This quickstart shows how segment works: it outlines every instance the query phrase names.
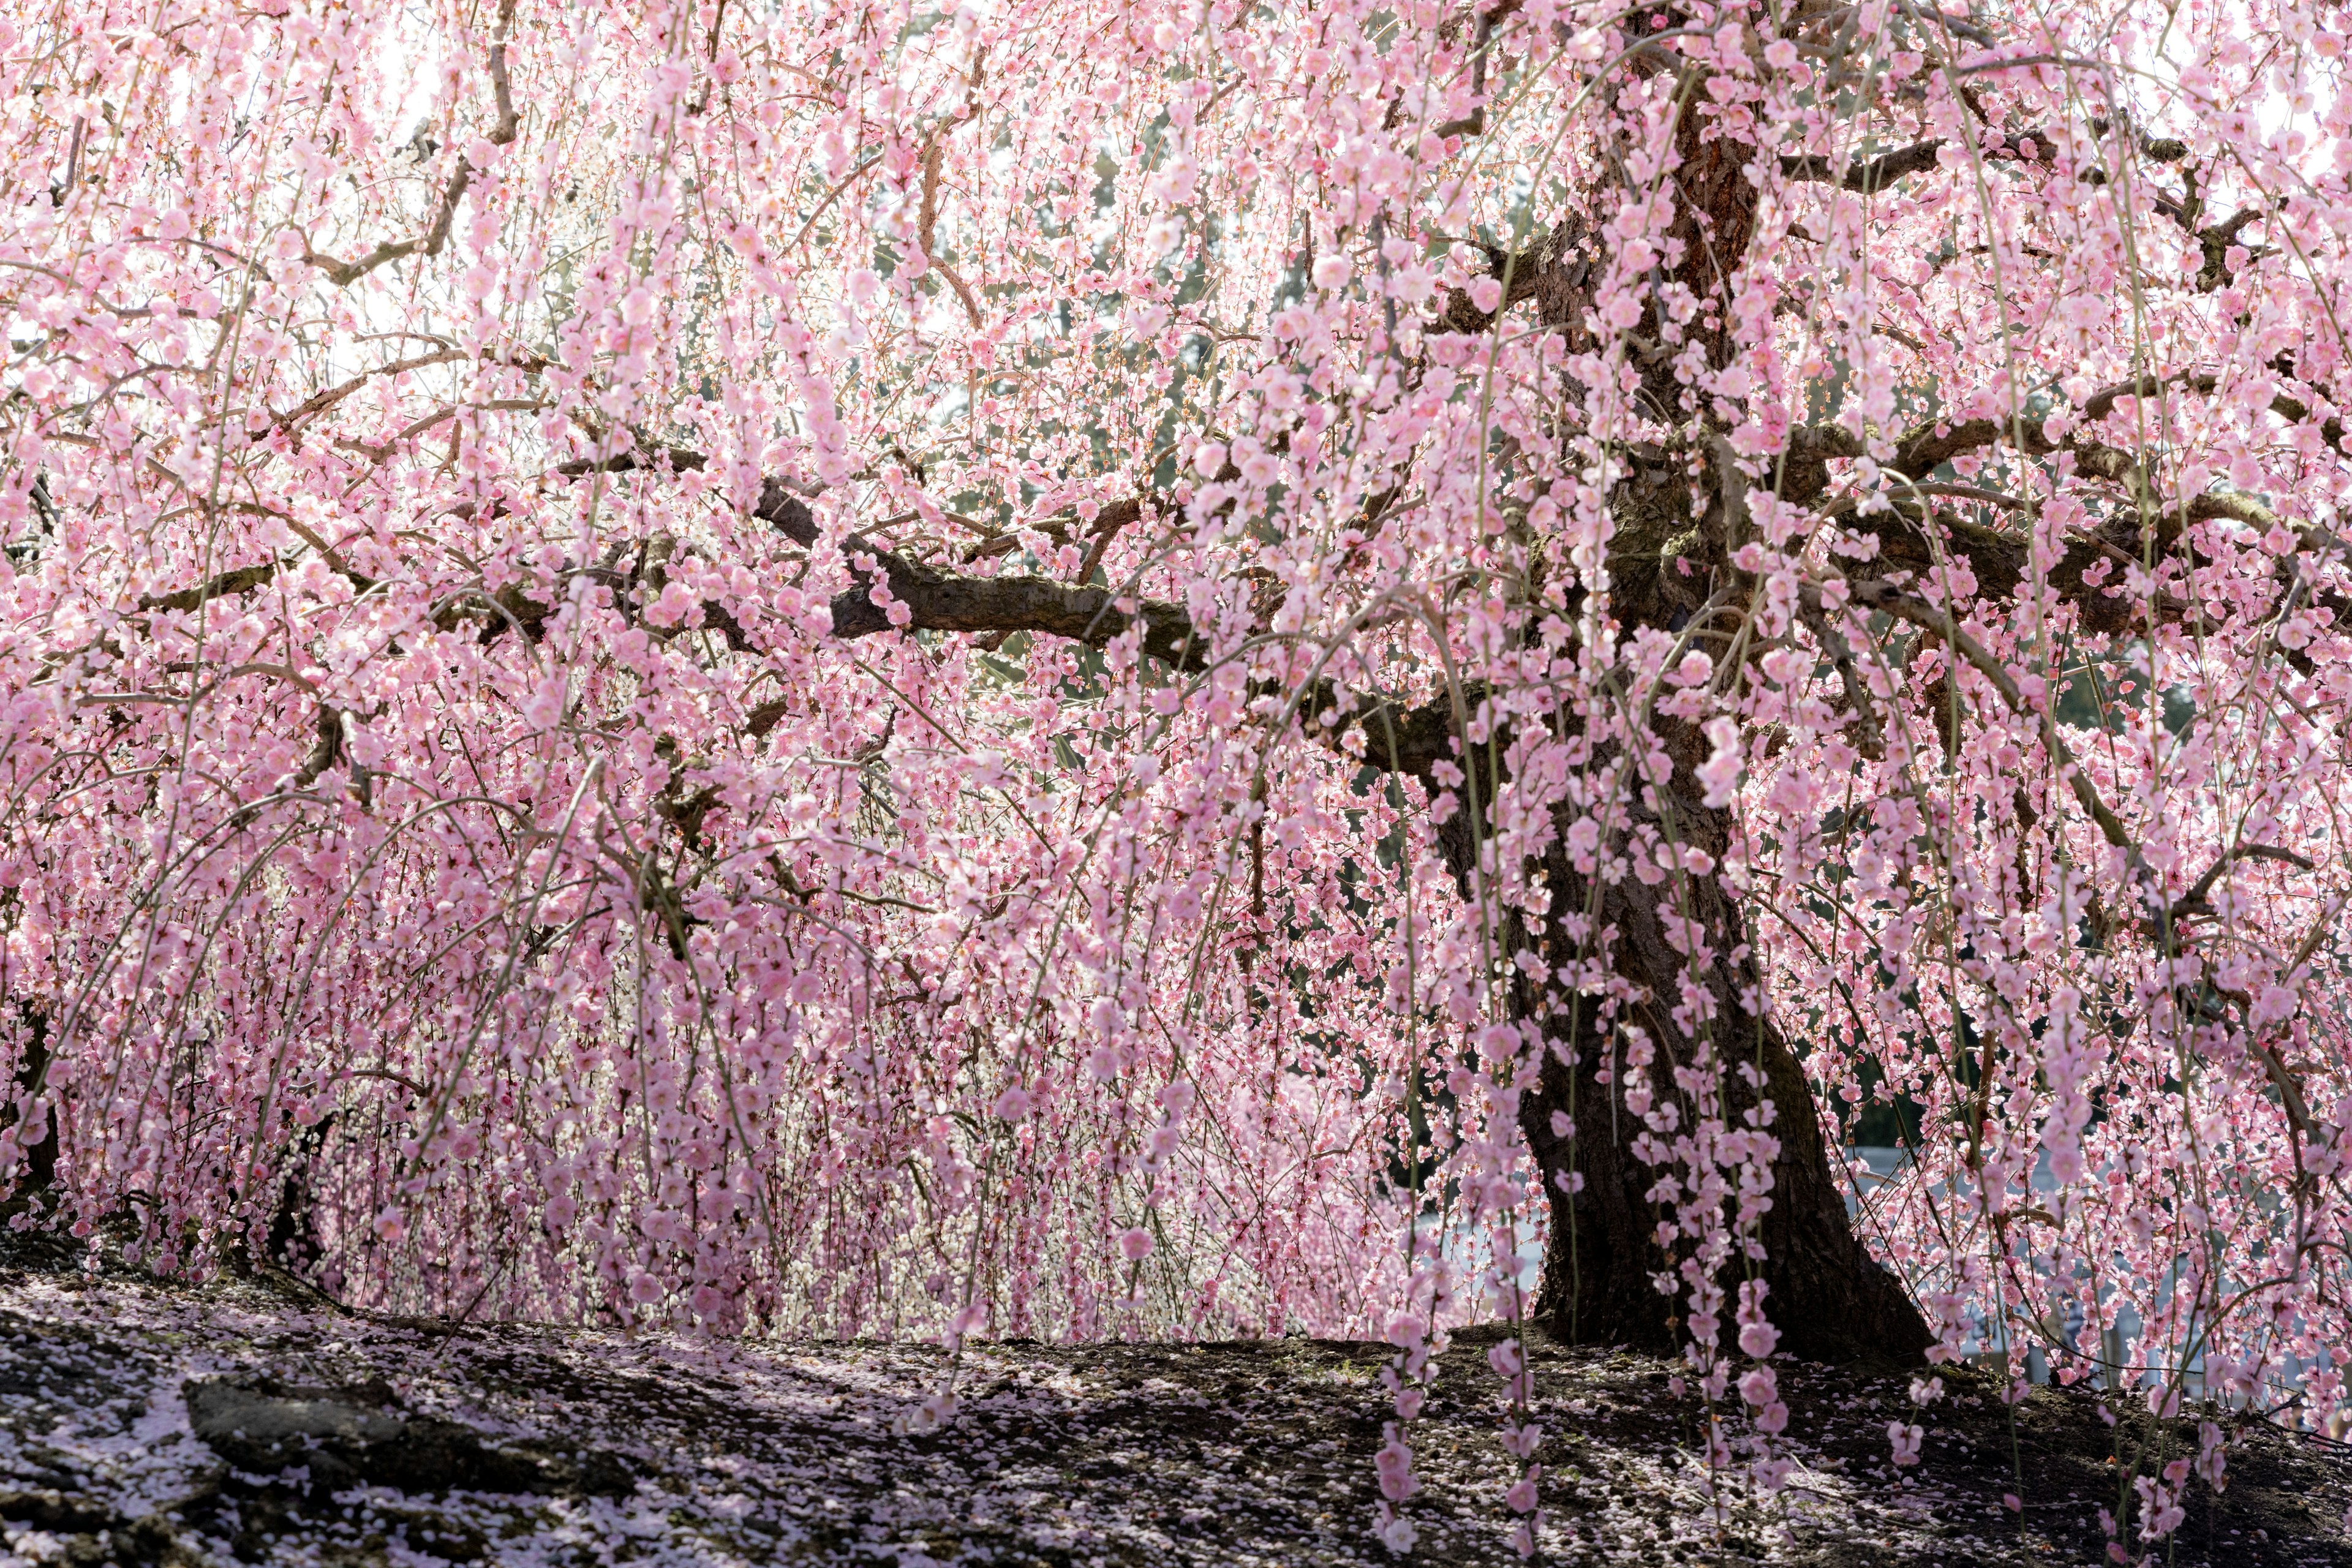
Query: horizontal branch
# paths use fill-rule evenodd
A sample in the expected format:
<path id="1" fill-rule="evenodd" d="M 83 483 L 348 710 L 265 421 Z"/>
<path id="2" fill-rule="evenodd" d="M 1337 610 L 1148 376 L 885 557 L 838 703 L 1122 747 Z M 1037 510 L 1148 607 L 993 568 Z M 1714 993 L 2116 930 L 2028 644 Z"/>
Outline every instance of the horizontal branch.
<path id="1" fill-rule="evenodd" d="M 2063 441 L 2051 440 L 2041 419 L 2021 417 L 1923 422 L 1895 440 L 1887 469 L 1910 482 L 1888 490 L 1896 508 L 1851 517 L 1849 524 L 1877 535 L 1883 563 L 1925 575 L 1937 569 L 1937 557 L 1916 510 L 1899 505 L 1906 498 L 1967 491 L 1966 497 L 2018 510 L 2017 499 L 1927 479 L 1942 465 L 1969 453 L 2005 443 L 2034 458 L 2070 453 L 2077 474 L 2118 487 L 2130 503 L 2091 533 L 2073 535 L 2042 580 L 2061 600 L 2076 605 L 2090 631 L 2128 631 L 2135 610 L 2091 575 L 2100 563 L 2138 564 L 2149 532 L 2160 555 L 2180 549 L 2188 524 L 2221 518 L 2263 531 L 2284 525 L 2306 551 L 2352 563 L 2352 545 L 2312 525 L 2287 523 L 2258 497 L 2240 491 L 2210 490 L 2184 499 L 2165 496 L 2141 459 L 2124 448 L 2092 437 L 2080 428 Z M 1980 593 L 1999 599 L 2024 587 L 2032 566 L 2027 541 L 2021 534 L 1987 528 L 1956 515 L 1939 519 L 1950 554 L 1967 559 Z M 1831 458 L 1857 459 L 1870 455 L 1870 445 L 1840 426 L 1814 426 L 1793 430 L 1782 458 L 1780 491 L 1786 500 L 1811 506 L 1827 488 Z M 2078 424 L 2086 426 L 2108 417 L 2123 397 L 2155 398 L 2172 387 L 2210 396 L 2221 388 L 2218 374 L 2201 371 L 2141 375 L 2099 389 L 2079 405 Z M 2304 402 L 2284 394 L 2272 397 L 2270 411 L 2292 424 L 2308 423 L 2315 415 Z M 2344 424 L 2333 415 L 2320 421 L 2322 440 L 2340 454 Z M 2159 620 L 2175 621 L 2189 611 L 2185 602 L 2166 594 L 2156 606 Z M 2322 600 L 2342 616 L 2352 612 L 2330 594 Z"/>
<path id="2" fill-rule="evenodd" d="M 1937 167 L 1949 138 L 1930 138 L 1873 158 L 1841 163 L 1821 155 L 1784 155 L 1780 162 L 1783 174 L 1792 180 L 1836 184 L 1846 190 L 1863 193 L 1875 192 L 1907 175 Z M 1976 149 L 1984 156 L 1997 161 L 2054 163 L 2057 149 L 2047 132 L 2032 129 L 2005 135 L 1998 147 Z M 2141 156 L 2154 162 L 2177 162 L 2189 155 L 2186 144 L 2177 140 L 2141 138 L 2137 141 Z M 2104 135 L 2110 127 L 2095 121 L 2093 132 Z M 2032 142 L 2035 151 L 2030 155 L 2021 150 L 2024 143 Z"/>
<path id="3" fill-rule="evenodd" d="M 1847 190 L 1864 193 L 1878 190 L 1902 177 L 1937 166 L 1945 141 L 1939 138 L 1922 142 L 1871 160 L 1856 161 L 1841 165 L 1827 157 L 1817 155 L 1784 155 L 1780 161 L 1782 174 L 1794 181 L 1835 184 Z"/>
<path id="4" fill-rule="evenodd" d="M 273 581 L 278 569 L 275 563 L 264 563 L 226 570 L 194 586 L 167 594 L 142 595 L 138 608 L 143 613 L 161 611 L 194 612 L 213 600 L 257 589 Z"/>
<path id="5" fill-rule="evenodd" d="M 835 636 L 852 639 L 894 629 L 973 633 L 1043 632 L 1101 647 L 1141 622 L 1140 650 L 1148 657 L 1183 671 L 1205 668 L 1208 651 L 1181 606 L 1119 595 L 1107 589 L 1026 574 L 984 576 L 942 572 L 903 556 L 854 533 L 843 542 L 844 552 L 870 586 L 843 590 L 829 604 Z M 768 480 L 753 514 L 805 548 L 815 546 L 820 533 L 808 504 L 782 481 Z M 877 577 L 889 597 L 908 613 L 898 624 L 872 595 Z M 871 558 L 871 568 L 855 565 L 859 557 Z"/>

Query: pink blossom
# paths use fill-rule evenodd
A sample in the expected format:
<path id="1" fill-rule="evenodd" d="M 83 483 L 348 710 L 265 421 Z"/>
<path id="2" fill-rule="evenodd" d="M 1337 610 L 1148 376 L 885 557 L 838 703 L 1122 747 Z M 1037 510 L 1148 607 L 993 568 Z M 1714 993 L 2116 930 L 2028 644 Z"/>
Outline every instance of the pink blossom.
<path id="1" fill-rule="evenodd" d="M 1921 1426 L 1893 1421 L 1888 1423 L 1887 1433 L 1891 1447 L 1893 1463 L 1899 1468 L 1917 1464 L 1924 1434 Z"/>
<path id="2" fill-rule="evenodd" d="M 1373 1458 L 1381 1494 L 1391 1502 L 1402 1502 L 1420 1490 L 1420 1483 L 1412 1473 L 1413 1452 L 1395 1436 L 1391 1434 Z"/>

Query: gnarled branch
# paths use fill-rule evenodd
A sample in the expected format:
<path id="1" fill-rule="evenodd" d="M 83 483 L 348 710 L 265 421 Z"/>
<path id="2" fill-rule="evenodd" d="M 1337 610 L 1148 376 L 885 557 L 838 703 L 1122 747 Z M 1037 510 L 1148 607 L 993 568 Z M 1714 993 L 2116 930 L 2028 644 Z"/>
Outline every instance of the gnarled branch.
<path id="1" fill-rule="evenodd" d="M 382 266 L 416 253 L 436 257 L 446 245 L 457 206 L 466 194 L 477 170 L 463 151 L 425 235 L 415 239 L 381 242 L 362 258 L 346 262 L 313 249 L 305 242 L 305 261 L 322 271 L 337 287 L 346 287 Z M 495 31 L 487 63 L 498 112 L 497 121 L 484 135 L 484 140 L 501 148 L 511 143 L 519 134 L 520 121 L 513 101 L 505 50 L 518 0 L 501 0 Z"/>

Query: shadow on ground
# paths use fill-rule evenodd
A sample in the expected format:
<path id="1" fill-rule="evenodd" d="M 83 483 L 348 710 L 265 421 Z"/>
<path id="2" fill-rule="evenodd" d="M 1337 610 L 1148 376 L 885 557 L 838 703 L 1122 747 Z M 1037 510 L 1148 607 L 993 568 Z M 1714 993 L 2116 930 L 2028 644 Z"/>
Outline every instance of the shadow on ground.
<path id="1" fill-rule="evenodd" d="M 0 1562 L 100 1564 L 754 1563 L 1331 1565 L 1398 1562 L 1370 1535 L 1382 1415 L 1380 1345 L 1297 1340 L 1209 1344 L 973 1345 L 959 1368 L 961 1411 L 940 1431 L 910 1432 L 908 1419 L 945 1371 L 935 1349 L 880 1344 L 738 1343 L 510 1325 L 446 1328 L 357 1317 L 267 1281 L 224 1279 L 198 1289 L 80 1268 L 70 1253 L 16 1244 L 0 1256 Z M 1990 1381 L 1962 1372 L 1926 1413 L 1910 1405 L 1907 1374 L 1782 1363 L 1790 1483 L 1777 1494 L 1708 1484 L 1696 1398 L 1669 1394 L 1670 1365 L 1648 1357 L 1537 1345 L 1546 1562 L 1895 1564 L 2104 1562 L 2126 1459 L 2144 1448 L 2143 1472 L 2195 1449 L 2194 1420 L 2158 1424 L 2135 1406 L 2108 1426 L 2093 1392 L 2035 1389 L 2011 1422 Z M 2148 1546 L 2162 1563 L 2351 1564 L 2352 1455 L 2326 1441 L 2247 1421 L 2232 1426 L 2227 1491 L 2195 1487 L 2177 1538 Z M 1425 1489 L 1408 1507 L 1420 1532 L 1415 1563 L 1512 1563 L 1490 1331 L 1459 1336 L 1411 1438 Z M 1891 1466 L 1885 1423 L 1898 1415 L 1928 1427 L 1920 1466 Z"/>

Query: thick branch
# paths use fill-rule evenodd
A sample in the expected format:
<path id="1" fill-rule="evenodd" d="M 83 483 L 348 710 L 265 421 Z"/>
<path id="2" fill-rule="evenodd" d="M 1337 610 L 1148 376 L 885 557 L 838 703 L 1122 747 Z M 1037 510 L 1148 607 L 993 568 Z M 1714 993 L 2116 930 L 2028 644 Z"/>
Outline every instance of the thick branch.
<path id="1" fill-rule="evenodd" d="M 1821 156 L 1784 155 L 1781 160 L 1781 170 L 1788 178 L 1800 181 L 1833 184 L 1854 192 L 1873 192 L 1906 175 L 1936 167 L 1945 142 L 1941 139 L 1931 139 L 1867 161 L 1855 161 L 1841 168 L 1829 158 Z"/>
<path id="2" fill-rule="evenodd" d="M 968 633 L 1039 633 L 1101 647 L 1140 624 L 1139 653 L 1180 673 L 1198 672 L 1210 663 L 1207 643 L 1180 605 L 1027 574 L 986 577 L 942 571 L 908 559 L 857 533 L 843 541 L 855 574 L 866 583 L 837 594 L 829 605 L 833 636 L 849 640 L 895 629 Z M 1412 709 L 1381 696 L 1345 697 L 1329 681 L 1321 681 L 1300 697 L 1310 731 L 1336 749 L 1349 730 L 1360 730 L 1365 742 L 1358 755 L 1371 767 L 1426 777 L 1435 762 L 1453 753 L 1453 708 L 1444 699 Z M 535 640 L 553 609 L 511 585 L 495 595 L 467 590 L 446 603 L 433 619 L 445 631 L 478 618 L 485 643 L 513 630 Z M 817 544 L 820 531 L 807 501 L 782 481 L 771 479 L 752 513 L 804 549 Z M 225 573 L 195 587 L 142 599 L 142 609 L 194 609 L 209 600 L 259 588 L 274 579 L 278 567 L 266 563 Z M 751 634 L 722 604 L 709 600 L 701 605 L 704 626 L 720 633 L 734 652 L 755 650 Z M 322 707 L 318 747 L 301 770 L 308 783 L 333 763 L 341 738 Z M 764 735 L 789 710 L 783 701 L 755 708 L 747 725 L 753 736 Z M 644 465 L 626 455 L 600 463 L 566 464 L 562 472 L 627 471 Z M 1097 543 L 1123 519 L 1140 513 L 1139 503 L 1118 503 L 1097 519 Z M 704 456 L 678 448 L 664 455 L 674 468 L 701 468 Z M 1316 718 L 1336 709 L 1346 721 L 1322 725 Z M 619 574 L 591 570 L 618 584 L 629 581 Z M 890 605 L 904 606 L 905 619 L 893 623 Z M 875 587 L 886 589 L 886 603 L 876 603 Z"/>
<path id="3" fill-rule="evenodd" d="M 315 722 L 315 742 L 309 755 L 286 785 L 288 789 L 298 792 L 310 788 L 340 759 L 347 755 L 346 734 L 350 715 L 323 701 L 318 708 Z"/>
<path id="4" fill-rule="evenodd" d="M 143 595 L 139 602 L 140 611 L 147 613 L 161 611 L 194 612 L 213 600 L 257 589 L 273 581 L 278 568 L 275 563 L 263 563 L 227 570 L 195 586 L 167 594 Z"/>
<path id="5" fill-rule="evenodd" d="M 1208 653 L 1183 608 L 1172 604 L 1114 594 L 1107 589 L 1024 574 L 985 577 L 940 572 L 853 533 L 843 544 L 853 563 L 866 556 L 873 565 L 856 568 L 870 585 L 842 591 L 830 604 L 834 635 L 850 639 L 895 629 L 888 610 L 875 602 L 872 586 L 877 579 L 908 614 L 897 629 L 995 633 L 1042 632 L 1102 647 L 1140 621 L 1144 655 L 1182 671 L 1205 668 Z M 754 513 L 803 547 L 813 547 L 819 537 L 814 517 L 805 502 L 780 480 L 769 480 Z"/>
<path id="6" fill-rule="evenodd" d="M 854 536 L 845 543 L 847 554 L 872 558 L 872 569 L 860 568 L 870 583 L 877 571 L 891 598 L 909 611 L 901 629 L 956 632 L 1043 633 L 1099 647 L 1142 622 L 1141 654 L 1181 673 L 1207 667 L 1209 649 L 1183 608 L 1171 603 L 1115 595 L 1107 589 L 1023 574 L 987 578 L 940 572 Z M 1379 770 L 1425 777 L 1437 761 L 1454 752 L 1452 703 L 1442 698 L 1412 709 L 1386 698 L 1344 699 L 1329 682 L 1321 682 L 1303 695 L 1299 710 L 1335 748 L 1349 729 L 1362 731 L 1362 761 Z M 817 525 L 806 503 L 781 481 L 771 479 L 754 513 L 804 547 L 816 543 Z M 894 628 L 887 608 L 873 602 L 871 588 L 837 594 L 830 605 L 834 635 L 853 639 Z M 768 703 L 751 716 L 754 733 L 763 733 L 782 717 L 783 706 Z M 1313 724 L 1314 716 L 1333 707 L 1345 710 L 1348 722 L 1326 729 Z"/>
<path id="7" fill-rule="evenodd" d="M 1868 160 L 1856 160 L 1841 166 L 1829 158 L 1817 155 L 1784 155 L 1780 162 L 1783 174 L 1793 180 L 1837 184 L 1849 191 L 1866 193 L 1877 191 L 1906 176 L 1937 167 L 1948 139 L 1931 138 Z M 2005 135 L 2000 146 L 1979 149 L 1985 157 L 1995 160 L 2050 163 L 2055 161 L 2057 149 L 2048 132 L 2031 129 Z M 2137 138 L 2141 156 L 2154 162 L 2176 162 L 2188 156 L 2186 144 L 2176 140 Z M 2094 122 L 2092 129 L 2100 135 L 2109 130 L 2106 122 Z M 2021 150 L 2024 143 L 2032 142 L 2034 151 L 2030 156 Z"/>
<path id="8" fill-rule="evenodd" d="M 2046 574 L 2046 584 L 2060 599 L 2076 605 L 2092 631 L 2127 631 L 2135 607 L 2090 579 L 2094 567 L 2140 562 L 2144 521 L 2160 554 L 2176 550 L 2189 523 L 2223 518 L 2263 531 L 2283 523 L 2276 512 L 2254 496 L 2237 491 L 2208 491 L 2182 500 L 2165 498 L 2147 468 L 2133 453 L 2078 431 L 2063 442 L 2051 440 L 2041 420 L 2021 417 L 1923 423 L 1895 440 L 1887 468 L 1912 482 L 1889 492 L 1897 507 L 1851 518 L 1850 524 L 1877 534 L 1885 564 L 1925 574 L 1935 570 L 1937 558 L 1916 509 L 1899 505 L 1909 496 L 1942 493 L 1956 487 L 1926 483 L 1929 475 L 1957 457 L 2005 442 L 2035 458 L 2071 453 L 2078 474 L 2119 487 L 2131 503 L 2090 535 L 2074 535 Z M 2026 538 L 1950 516 L 1938 518 L 1950 553 L 1966 559 L 1981 594 L 1998 599 L 2024 586 L 2031 564 Z M 1868 445 L 1843 427 L 1821 425 L 1793 431 L 1780 464 L 1778 490 L 1785 499 L 1810 505 L 1829 487 L 1828 459 L 1867 457 Z M 2085 427 L 2106 418 L 2123 397 L 2154 398 L 2171 386 L 2210 396 L 2221 389 L 2221 379 L 2211 372 L 2179 372 L 2163 376 L 2143 374 L 2099 390 L 2082 402 L 2077 417 Z M 2287 525 L 2306 550 L 2352 562 L 2352 547 L 2312 526 Z M 2272 412 L 2291 423 L 2307 423 L 2315 412 L 2297 398 L 2279 394 L 2270 403 Z M 2156 605 L 2160 620 L 2185 615 L 2188 605 L 2167 594 Z M 2321 438 L 2334 448 L 2345 434 L 2341 421 L 2332 416 L 2321 420 Z M 1988 493 L 1976 498 L 2015 508 L 2013 499 Z"/>

